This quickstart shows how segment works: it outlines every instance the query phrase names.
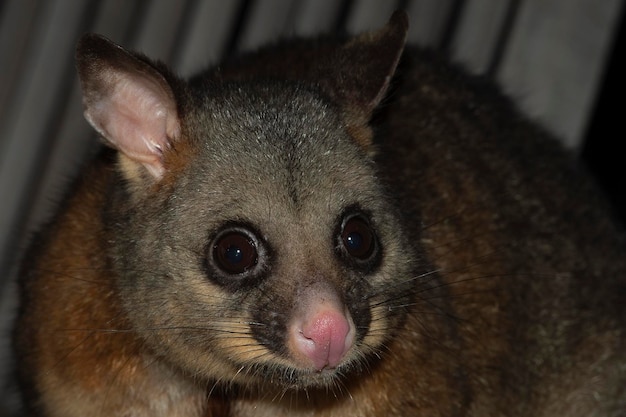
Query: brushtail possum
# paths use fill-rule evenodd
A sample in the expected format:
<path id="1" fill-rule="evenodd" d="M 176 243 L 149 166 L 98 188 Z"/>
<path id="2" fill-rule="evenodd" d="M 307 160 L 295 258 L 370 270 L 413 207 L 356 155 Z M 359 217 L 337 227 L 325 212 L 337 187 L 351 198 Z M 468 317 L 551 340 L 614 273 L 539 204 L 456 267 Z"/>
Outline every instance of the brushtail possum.
<path id="1" fill-rule="evenodd" d="M 84 35 L 76 49 L 86 118 L 108 146 L 84 169 L 55 217 L 28 251 L 21 274 L 21 307 L 14 335 L 25 406 L 33 416 L 535 416 L 625 416 L 626 410 L 626 246 L 624 235 L 588 176 L 546 131 L 526 119 L 485 80 L 467 75 L 434 54 L 405 46 L 408 16 L 397 11 L 383 29 L 352 38 L 287 41 L 225 62 L 185 81 L 163 66 L 96 35 Z"/>

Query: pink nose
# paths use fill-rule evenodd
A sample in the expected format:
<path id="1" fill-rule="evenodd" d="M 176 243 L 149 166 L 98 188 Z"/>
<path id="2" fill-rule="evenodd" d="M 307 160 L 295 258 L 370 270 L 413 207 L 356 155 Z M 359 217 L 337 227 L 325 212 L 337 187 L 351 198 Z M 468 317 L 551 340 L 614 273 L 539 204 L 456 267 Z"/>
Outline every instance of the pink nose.
<path id="1" fill-rule="evenodd" d="M 345 355 L 352 346 L 354 338 L 354 333 L 349 321 L 343 313 L 333 308 L 319 310 L 293 329 L 296 349 L 309 361 L 316 370 L 321 370 L 325 368 L 335 368 L 341 361 Z"/>

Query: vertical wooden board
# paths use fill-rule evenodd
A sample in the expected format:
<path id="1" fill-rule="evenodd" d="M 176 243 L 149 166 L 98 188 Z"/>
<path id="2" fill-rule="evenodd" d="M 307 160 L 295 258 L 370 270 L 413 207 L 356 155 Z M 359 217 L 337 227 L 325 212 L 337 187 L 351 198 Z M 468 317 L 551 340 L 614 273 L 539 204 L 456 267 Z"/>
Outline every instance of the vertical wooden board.
<path id="1" fill-rule="evenodd" d="M 497 43 L 510 0 L 495 1 L 491 0 L 472 0 L 466 2 L 465 8 L 456 31 L 452 46 L 452 57 L 462 63 L 471 71 L 475 73 L 485 73 L 493 57 L 494 49 Z"/>
<path id="2" fill-rule="evenodd" d="M 540 120 L 561 137 L 568 147 L 575 148 L 579 146 L 587 123 L 613 33 L 622 4 L 619 0 L 603 0 L 601 8 L 596 0 L 525 0 L 520 9 L 518 18 L 498 76 L 505 89 L 520 101 L 523 109 Z"/>
<path id="3" fill-rule="evenodd" d="M 289 0 L 258 0 L 252 3 L 252 4 L 246 25 L 243 29 L 237 48 L 240 51 L 246 51 L 254 49 L 278 39 L 285 33 L 285 29 L 289 27 L 289 19 L 292 14 L 293 2 Z"/>
<path id="4" fill-rule="evenodd" d="M 5 337 L 0 338 L 0 413 L 3 417 L 14 416 L 18 416 L 17 410 L 19 410 L 20 404 L 19 399 L 14 391 L 13 382 L 15 362 L 11 353 L 11 340 L 10 335 L 12 331 L 14 317 L 18 308 L 17 293 L 17 285 L 14 279 L 4 285 L 0 294 L 0 330 Z"/>
<path id="5" fill-rule="evenodd" d="M 454 0 L 413 0 L 408 4 L 407 11 L 410 17 L 410 25 L 408 35 L 408 42 L 430 47 L 438 47 L 442 39 L 445 26 L 452 9 Z"/>
<path id="6" fill-rule="evenodd" d="M 142 52 L 153 59 L 161 60 L 169 64 L 171 63 L 171 56 L 175 47 L 175 43 L 182 19 L 188 2 L 181 0 L 174 1 L 168 0 L 150 0 L 146 5 L 143 19 L 135 40 L 131 45 L 125 45 Z"/>
<path id="7" fill-rule="evenodd" d="M 2 117 L 9 112 L 10 100 L 21 77 L 25 61 L 27 57 L 27 49 L 38 13 L 43 5 L 35 0 L 7 1 L 0 17 L 0 56 L 2 60 L 0 67 L 0 123 L 4 122 Z M 0 141 L 0 153 L 2 150 L 2 141 Z"/>
<path id="8" fill-rule="evenodd" d="M 299 7 L 294 14 L 294 18 L 292 26 L 292 30 L 295 35 L 302 36 L 309 36 L 329 32 L 334 29 L 334 24 L 342 6 L 342 2 L 337 0 L 302 0 L 294 3 Z"/>
<path id="9" fill-rule="evenodd" d="M 346 29 L 348 33 L 355 34 L 374 29 L 384 26 L 393 12 L 397 7 L 396 2 L 392 1 L 366 0 L 356 0 L 350 12 L 350 16 L 346 23 Z"/>
<path id="10" fill-rule="evenodd" d="M 140 20 L 138 23 L 135 13 L 140 4 L 139 2 L 130 2 L 126 0 L 106 0 L 99 3 L 99 7 L 94 12 L 96 15 L 92 26 L 89 31 L 103 35 L 120 44 L 125 44 L 129 41 L 128 36 L 134 33 L 136 26 L 140 25 Z"/>
<path id="11" fill-rule="evenodd" d="M 0 162 L 0 194 L 5 202 L 0 217 L 0 265 L 6 265 L 7 260 L 3 258 L 14 253 L 13 234 L 23 219 L 23 204 L 31 192 L 30 185 L 41 173 L 39 166 L 40 160 L 40 143 L 51 140 L 50 119 L 57 113 L 58 97 L 65 96 L 61 88 L 65 87 L 65 78 L 72 69 L 73 47 L 87 2 L 70 2 L 59 0 L 48 2 L 49 10 L 42 22 L 32 49 L 25 64 L 25 70 L 29 72 L 28 76 L 23 78 L 19 86 L 19 94 L 15 97 L 9 113 L 0 135 L 5 142 Z"/>
<path id="12" fill-rule="evenodd" d="M 204 0 L 199 2 L 189 23 L 189 28 L 183 43 L 177 46 L 180 50 L 174 63 L 176 69 L 183 75 L 189 75 L 203 69 L 210 64 L 214 64 L 224 55 L 226 44 L 230 35 L 241 4 L 241 0 L 221 1 Z"/>

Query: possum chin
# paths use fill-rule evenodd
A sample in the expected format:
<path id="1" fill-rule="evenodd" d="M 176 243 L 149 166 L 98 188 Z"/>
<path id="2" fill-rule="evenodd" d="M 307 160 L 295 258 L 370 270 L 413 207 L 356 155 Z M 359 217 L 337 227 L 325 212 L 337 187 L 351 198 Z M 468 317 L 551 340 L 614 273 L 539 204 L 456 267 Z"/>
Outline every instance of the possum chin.
<path id="1" fill-rule="evenodd" d="M 317 370 L 309 369 L 300 369 L 291 367 L 267 365 L 253 366 L 252 372 L 256 377 L 255 379 L 257 383 L 274 385 L 287 390 L 304 390 L 312 388 L 330 388 L 338 384 L 339 380 L 346 370 L 351 368 L 349 364 L 330 369 Z"/>

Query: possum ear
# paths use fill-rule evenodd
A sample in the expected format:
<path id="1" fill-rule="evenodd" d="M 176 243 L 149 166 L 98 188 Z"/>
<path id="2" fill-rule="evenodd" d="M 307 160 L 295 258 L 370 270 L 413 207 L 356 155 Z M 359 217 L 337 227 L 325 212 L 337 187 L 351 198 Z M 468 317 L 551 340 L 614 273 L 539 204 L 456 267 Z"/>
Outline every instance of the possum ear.
<path id="1" fill-rule="evenodd" d="M 160 179 L 164 173 L 164 154 L 180 134 L 180 125 L 173 90 L 163 74 L 147 60 L 129 52 L 105 38 L 95 34 L 87 34 L 82 37 L 78 43 L 76 55 L 77 66 L 83 93 L 84 113 L 87 120 L 109 145 L 117 149 L 136 165 L 143 166 L 155 179 Z"/>
<path id="2" fill-rule="evenodd" d="M 328 66 L 320 68 L 320 78 L 318 82 L 328 95 L 342 108 L 348 132 L 359 146 L 372 156 L 375 151 L 372 146 L 373 138 L 373 132 L 369 126 L 369 122 L 375 109 L 384 98 L 399 61 L 404 49 L 408 30 L 408 17 L 405 12 L 397 11 L 392 16 L 387 24 L 377 31 L 366 33 L 352 39 L 336 50 L 334 56 L 328 60 Z"/>
<path id="3" fill-rule="evenodd" d="M 393 76 L 405 46 L 408 29 L 408 15 L 402 11 L 396 11 L 385 26 L 377 31 L 366 33 L 356 37 L 344 45 L 340 50 L 336 58 L 336 66 L 338 73 L 335 78 L 337 82 L 336 89 L 339 100 L 356 115 L 367 122 L 387 91 L 390 81 Z"/>

